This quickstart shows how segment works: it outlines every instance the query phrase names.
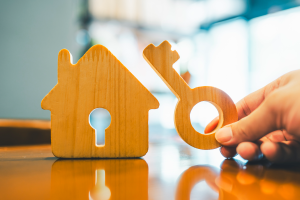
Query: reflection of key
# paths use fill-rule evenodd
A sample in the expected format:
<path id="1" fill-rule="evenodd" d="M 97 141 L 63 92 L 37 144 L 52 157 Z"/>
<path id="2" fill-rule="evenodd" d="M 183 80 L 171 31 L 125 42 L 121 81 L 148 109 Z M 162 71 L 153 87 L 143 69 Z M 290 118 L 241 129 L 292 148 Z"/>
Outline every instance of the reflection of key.
<path id="1" fill-rule="evenodd" d="M 205 181 L 208 186 L 216 192 L 219 192 L 219 189 L 215 182 L 216 178 L 218 178 L 220 173 L 218 169 L 215 167 L 210 166 L 206 165 L 200 166 L 202 165 L 197 165 L 191 167 L 182 173 L 178 181 L 178 186 L 177 184 L 175 199 L 178 200 L 190 200 L 191 193 L 195 185 L 202 181 Z"/>
<path id="2" fill-rule="evenodd" d="M 228 95 L 220 89 L 208 86 L 199 87 L 191 89 L 175 70 L 172 66 L 179 58 L 177 51 L 171 51 L 171 46 L 166 40 L 157 47 L 152 44 L 148 45 L 143 51 L 143 55 L 145 59 L 176 96 L 178 101 L 175 112 L 175 126 L 179 135 L 181 136 L 183 140 L 195 148 L 204 149 L 213 149 L 219 147 L 220 145 L 215 139 L 215 132 L 222 127 L 226 125 L 234 122 L 238 120 L 237 111 L 235 105 Z M 207 101 L 213 104 L 217 109 L 219 113 L 219 123 L 215 130 L 208 134 L 200 134 L 193 128 L 190 119 L 190 112 L 195 105 L 202 101 Z"/>

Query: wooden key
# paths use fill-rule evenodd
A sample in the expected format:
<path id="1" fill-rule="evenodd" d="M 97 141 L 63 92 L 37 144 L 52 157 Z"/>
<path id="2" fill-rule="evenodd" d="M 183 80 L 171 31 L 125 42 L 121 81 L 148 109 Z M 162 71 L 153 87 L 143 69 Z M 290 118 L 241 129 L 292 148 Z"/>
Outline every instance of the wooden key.
<path id="1" fill-rule="evenodd" d="M 195 148 L 204 149 L 213 149 L 219 147 L 220 145 L 215 138 L 216 131 L 222 127 L 238 120 L 237 110 L 234 103 L 227 94 L 218 88 L 207 86 L 199 87 L 191 89 L 172 66 L 179 58 L 177 51 L 172 51 L 171 46 L 166 40 L 157 47 L 152 44 L 148 45 L 143 51 L 143 55 L 145 59 L 175 95 L 178 99 L 178 101 L 175 112 L 175 126 L 178 133 L 184 141 Z M 195 105 L 202 101 L 207 101 L 213 104 L 217 109 L 219 113 L 219 122 L 216 128 L 211 132 L 207 134 L 202 134 L 196 131 L 193 127 L 190 120 L 190 112 Z"/>

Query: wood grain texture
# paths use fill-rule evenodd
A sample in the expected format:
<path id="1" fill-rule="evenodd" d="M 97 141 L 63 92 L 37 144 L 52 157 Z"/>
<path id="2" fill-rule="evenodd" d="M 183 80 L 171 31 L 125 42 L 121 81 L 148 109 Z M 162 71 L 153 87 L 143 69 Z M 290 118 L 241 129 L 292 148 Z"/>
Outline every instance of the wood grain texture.
<path id="1" fill-rule="evenodd" d="M 74 65 L 70 60 L 71 56 L 68 50 L 64 49 L 59 52 L 58 59 L 58 83 L 44 98 L 41 104 L 42 108 L 51 111 L 51 139 L 52 151 L 55 156 L 63 158 L 106 158 L 139 157 L 145 155 L 148 150 L 148 113 L 150 109 L 158 108 L 159 104 L 157 100 L 128 70 L 108 49 L 101 45 L 95 45 L 87 51 L 85 55 Z M 111 114 L 111 124 L 105 131 L 105 145 L 99 146 L 96 145 L 95 131 L 89 124 L 89 115 L 95 108 L 104 108 Z"/>
<path id="2" fill-rule="evenodd" d="M 166 40 L 157 47 L 152 44 L 149 45 L 144 49 L 143 54 L 144 58 L 161 78 L 178 99 L 178 101 L 175 112 L 175 126 L 178 133 L 185 142 L 196 148 L 203 149 L 213 149 L 219 147 L 220 145 L 215 138 L 215 132 L 222 127 L 238 120 L 237 111 L 235 105 L 229 96 L 221 90 L 213 87 L 207 86 L 199 87 L 191 89 L 175 70 L 172 66 L 179 58 L 177 51 L 171 51 L 171 46 Z M 219 113 L 219 123 L 215 130 L 208 134 L 199 134 L 193 127 L 190 120 L 190 112 L 195 105 L 202 101 L 207 101 L 213 104 L 217 109 Z"/>

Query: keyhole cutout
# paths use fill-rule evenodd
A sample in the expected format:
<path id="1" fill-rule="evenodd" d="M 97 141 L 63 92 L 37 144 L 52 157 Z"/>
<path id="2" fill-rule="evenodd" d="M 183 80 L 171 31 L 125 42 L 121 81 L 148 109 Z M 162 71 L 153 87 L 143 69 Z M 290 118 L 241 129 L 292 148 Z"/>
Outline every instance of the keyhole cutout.
<path id="1" fill-rule="evenodd" d="M 90 113 L 89 120 L 90 124 L 93 129 L 95 129 L 96 139 L 96 146 L 104 146 L 105 144 L 105 130 L 110 124 L 111 120 L 111 116 L 109 112 L 106 109 L 102 108 L 96 108 Z"/>

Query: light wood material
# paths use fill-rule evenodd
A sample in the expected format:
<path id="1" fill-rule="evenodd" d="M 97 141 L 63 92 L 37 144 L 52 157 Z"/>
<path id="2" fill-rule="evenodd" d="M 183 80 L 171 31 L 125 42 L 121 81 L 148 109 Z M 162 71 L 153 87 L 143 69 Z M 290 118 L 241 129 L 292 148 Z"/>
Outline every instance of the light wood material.
<path id="1" fill-rule="evenodd" d="M 183 140 L 195 148 L 204 149 L 213 149 L 219 147 L 220 145 L 215 138 L 215 132 L 222 127 L 238 120 L 237 110 L 234 103 L 226 93 L 219 89 L 209 86 L 199 87 L 191 89 L 175 70 L 172 66 L 179 58 L 177 51 L 171 51 L 171 46 L 166 40 L 157 47 L 152 44 L 148 45 L 143 51 L 143 55 L 145 59 L 166 84 L 178 99 L 178 101 L 175 112 L 175 126 L 179 135 L 181 136 Z M 200 134 L 193 128 L 190 119 L 190 113 L 193 107 L 201 101 L 207 101 L 213 104 L 217 109 L 219 113 L 219 124 L 215 130 L 208 134 Z"/>
<path id="2" fill-rule="evenodd" d="M 91 157 L 103 158 L 140 157 L 146 154 L 148 150 L 148 113 L 150 109 L 158 108 L 159 104 L 157 100 L 128 70 L 108 49 L 101 45 L 96 45 L 89 49 L 86 53 L 75 65 L 71 64 L 71 56 L 68 50 L 64 49 L 59 52 L 58 59 L 58 83 L 41 102 L 42 109 L 51 110 L 51 142 L 53 154 L 58 157 L 65 158 L 93 158 Z M 105 145 L 100 146 L 96 146 L 95 131 L 89 124 L 89 115 L 95 108 L 104 108 L 111 114 L 111 124 L 105 131 Z"/>

